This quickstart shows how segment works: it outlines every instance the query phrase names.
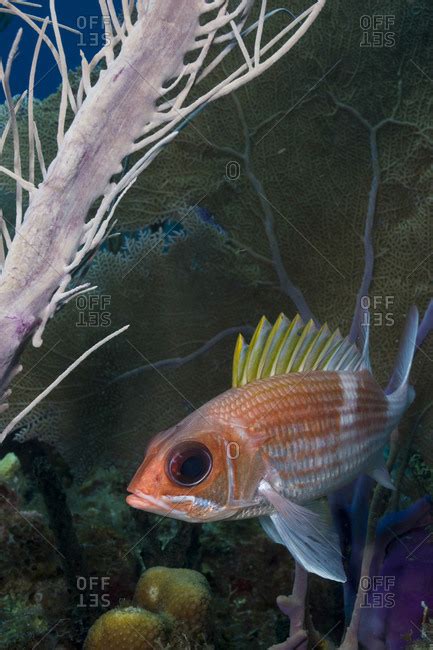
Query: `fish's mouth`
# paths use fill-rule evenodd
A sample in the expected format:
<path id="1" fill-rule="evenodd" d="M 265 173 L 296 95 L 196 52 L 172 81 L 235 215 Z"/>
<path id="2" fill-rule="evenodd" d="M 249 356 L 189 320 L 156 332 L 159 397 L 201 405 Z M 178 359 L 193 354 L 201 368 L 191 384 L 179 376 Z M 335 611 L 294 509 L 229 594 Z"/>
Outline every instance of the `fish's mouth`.
<path id="1" fill-rule="evenodd" d="M 127 504 L 134 508 L 158 514 L 164 514 L 170 510 L 169 506 L 162 500 L 143 493 L 139 490 L 127 490 L 131 492 L 126 498 Z"/>
<path id="2" fill-rule="evenodd" d="M 198 522 L 202 522 L 201 518 L 191 516 L 188 512 L 179 509 L 175 506 L 180 502 L 191 501 L 194 497 L 168 497 L 167 500 L 159 499 L 143 493 L 139 490 L 132 490 L 128 487 L 128 491 L 132 493 L 126 497 L 127 504 L 134 508 L 162 516 L 166 516 L 191 523 Z"/>

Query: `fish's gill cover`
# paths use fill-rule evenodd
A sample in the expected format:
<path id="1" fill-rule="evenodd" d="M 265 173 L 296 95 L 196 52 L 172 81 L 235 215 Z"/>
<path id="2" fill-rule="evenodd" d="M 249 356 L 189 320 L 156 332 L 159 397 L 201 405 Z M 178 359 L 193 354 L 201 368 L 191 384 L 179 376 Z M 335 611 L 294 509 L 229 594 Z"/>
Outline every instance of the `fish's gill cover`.
<path id="1" fill-rule="evenodd" d="M 87 277 L 99 286 L 98 295 L 109 295 L 112 326 L 132 322 L 131 332 L 97 353 L 36 411 L 40 421 L 33 432 L 56 441 L 62 448 L 75 445 L 78 459 L 117 461 L 125 453 L 138 461 L 148 438 L 228 386 L 235 336 L 224 337 L 209 351 L 176 368 L 162 366 L 105 387 L 107 379 L 147 363 L 141 354 L 151 361 L 189 355 L 225 329 L 247 324 L 254 327 L 264 312 L 272 322 L 282 310 L 292 319 L 297 310 L 288 296 L 287 278 L 301 289 L 316 318 L 347 335 L 364 267 L 363 233 L 368 213 L 372 219 L 376 258 L 371 296 L 371 351 L 375 375 L 384 385 L 391 369 L 407 309 L 415 301 L 422 313 L 432 295 L 433 235 L 431 192 L 433 185 L 433 88 L 426 64 L 432 57 L 433 6 L 426 0 L 381 3 L 379 15 L 392 16 L 393 45 L 372 47 L 373 30 L 362 18 L 378 14 L 376 1 L 336 0 L 324 8 L 317 28 L 308 32 L 290 60 L 282 60 L 256 82 L 204 110 L 155 161 L 118 205 L 116 230 L 130 231 L 152 225 L 167 215 L 181 222 L 185 232 L 167 252 L 143 239 L 129 239 L 129 253 L 98 253 Z M 14 409 L 26 403 L 79 353 L 104 335 L 101 327 L 77 327 L 77 306 L 70 304 L 48 326 L 43 349 L 25 351 L 24 373 L 15 383 L 12 402 Z M 433 344 L 431 337 L 416 356 L 412 378 L 418 397 L 413 408 L 423 419 L 415 433 L 424 441 L 424 459 L 432 458 L 433 409 L 429 409 L 432 388 Z M 55 151 L 55 97 L 38 104 L 40 133 L 45 150 Z M 13 182 L 1 177 L 2 201 L 13 207 Z M 375 181 L 379 191 L 369 208 L 369 194 L 374 198 Z M 203 217 L 213 214 L 219 228 Z M 275 239 L 268 238 L 273 223 Z M 271 0 L 269 11 L 280 5 Z M 198 205 L 186 218 L 179 217 Z"/>

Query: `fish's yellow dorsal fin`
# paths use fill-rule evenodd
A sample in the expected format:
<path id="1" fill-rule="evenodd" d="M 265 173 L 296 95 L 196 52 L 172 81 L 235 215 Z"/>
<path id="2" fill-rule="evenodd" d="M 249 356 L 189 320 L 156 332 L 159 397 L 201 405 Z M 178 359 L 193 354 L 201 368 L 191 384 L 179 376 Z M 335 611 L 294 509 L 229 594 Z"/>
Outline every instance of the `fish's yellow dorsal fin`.
<path id="1" fill-rule="evenodd" d="M 338 328 L 332 332 L 326 323 L 319 329 L 311 319 L 306 325 L 298 314 L 290 321 L 284 314 L 280 314 L 273 326 L 263 315 L 248 345 L 240 334 L 234 352 L 232 380 L 233 387 L 242 386 L 254 380 L 293 372 L 305 372 L 313 370 L 333 370 L 356 371 L 362 367 L 363 360 L 361 351 L 347 337 L 343 338 Z"/>

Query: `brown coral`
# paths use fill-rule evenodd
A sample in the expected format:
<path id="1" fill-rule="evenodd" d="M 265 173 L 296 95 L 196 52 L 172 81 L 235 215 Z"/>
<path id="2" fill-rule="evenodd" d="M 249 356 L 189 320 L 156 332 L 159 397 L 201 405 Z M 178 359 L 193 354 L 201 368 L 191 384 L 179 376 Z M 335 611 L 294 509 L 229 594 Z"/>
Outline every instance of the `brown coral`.
<path id="1" fill-rule="evenodd" d="M 207 625 L 211 600 L 211 592 L 206 578 L 199 572 L 187 569 L 176 569 L 159 566 L 150 568 L 141 577 L 137 585 L 134 597 L 134 603 L 151 611 L 164 613 L 174 618 L 177 622 L 186 624 L 189 631 L 197 632 L 205 629 Z"/>
<path id="2" fill-rule="evenodd" d="M 137 585 L 134 597 L 135 607 L 117 608 L 103 614 L 90 629 L 83 650 L 99 650 L 103 648 L 116 650 L 166 647 L 175 648 L 191 647 L 199 639 L 204 642 L 199 647 L 205 647 L 205 638 L 208 626 L 211 594 L 207 580 L 199 573 L 192 570 L 161 567 L 153 567 L 143 573 Z"/>
<path id="3" fill-rule="evenodd" d="M 152 648 L 165 647 L 169 624 L 168 620 L 161 616 L 137 607 L 130 607 L 110 610 L 98 618 L 88 633 L 84 646 L 84 650 L 141 650 L 145 648 Z"/>

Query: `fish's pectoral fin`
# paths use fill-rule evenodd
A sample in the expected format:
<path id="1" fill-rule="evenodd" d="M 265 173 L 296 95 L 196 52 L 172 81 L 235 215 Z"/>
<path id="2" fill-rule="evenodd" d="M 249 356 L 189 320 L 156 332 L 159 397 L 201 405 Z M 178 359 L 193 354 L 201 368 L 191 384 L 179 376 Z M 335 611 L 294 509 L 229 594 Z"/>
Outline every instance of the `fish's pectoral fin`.
<path id="1" fill-rule="evenodd" d="M 261 523 L 267 533 L 274 541 L 284 544 L 295 559 L 300 564 L 308 571 L 322 577 L 344 583 L 346 580 L 338 537 L 331 523 L 319 513 L 316 505 L 316 512 L 294 503 L 278 493 L 267 481 L 263 480 L 259 486 L 259 491 L 277 511 L 268 518 L 262 518 Z"/>
<path id="2" fill-rule="evenodd" d="M 271 540 L 278 544 L 285 545 L 285 544 L 277 530 L 271 516 L 262 516 L 258 519 L 264 531 Z"/>

